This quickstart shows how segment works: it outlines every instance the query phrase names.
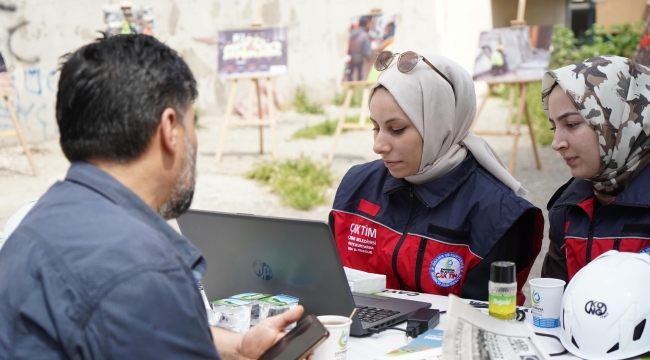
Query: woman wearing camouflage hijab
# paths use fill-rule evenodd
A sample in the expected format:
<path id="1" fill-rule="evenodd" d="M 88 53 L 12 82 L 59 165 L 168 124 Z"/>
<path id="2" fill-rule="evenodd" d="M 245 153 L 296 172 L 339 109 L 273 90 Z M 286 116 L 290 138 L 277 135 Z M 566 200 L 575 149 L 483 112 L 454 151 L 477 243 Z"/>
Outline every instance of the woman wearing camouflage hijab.
<path id="1" fill-rule="evenodd" d="M 601 56 L 545 73 L 542 85 L 542 99 L 544 108 L 555 132 L 552 148 L 559 152 L 571 170 L 573 178 L 558 190 L 548 204 L 550 225 L 549 236 L 551 241 L 541 275 L 569 280 L 578 270 L 604 252 L 611 250 L 650 253 L 650 167 L 646 167 L 650 160 L 650 70 L 626 58 L 614 56 Z"/>

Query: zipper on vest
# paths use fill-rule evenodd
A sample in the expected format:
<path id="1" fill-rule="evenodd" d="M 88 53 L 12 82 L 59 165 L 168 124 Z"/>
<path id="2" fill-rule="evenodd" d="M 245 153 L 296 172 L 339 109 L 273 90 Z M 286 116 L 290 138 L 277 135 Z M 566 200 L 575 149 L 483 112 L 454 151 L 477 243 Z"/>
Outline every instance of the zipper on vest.
<path id="1" fill-rule="evenodd" d="M 613 250 L 614 250 L 618 251 L 620 247 L 621 239 L 622 238 L 615 238 L 614 243 Z"/>
<path id="2" fill-rule="evenodd" d="M 416 262 L 415 277 L 416 286 L 418 290 L 418 292 L 423 293 L 421 285 L 421 275 L 422 265 L 428 240 L 425 238 L 421 238 Z"/>
<path id="3" fill-rule="evenodd" d="M 412 222 L 416 207 L 416 203 L 413 197 L 413 188 L 409 186 L 409 191 L 410 199 L 412 204 L 408 221 L 403 233 L 394 250 L 392 258 L 392 269 L 395 276 L 398 281 L 400 286 L 400 290 L 405 290 L 404 283 L 398 272 L 397 264 L 398 256 L 401 247 L 407 235 Z"/>
<path id="4" fill-rule="evenodd" d="M 592 246 L 593 242 L 593 234 L 594 222 L 592 219 L 590 222 L 588 233 L 587 245 L 586 250 L 586 264 L 590 263 L 591 259 Z"/>
<path id="5" fill-rule="evenodd" d="M 592 259 L 592 252 L 593 238 L 594 226 L 596 218 L 596 214 L 605 206 L 607 206 L 608 205 L 603 205 L 594 211 L 590 220 L 588 232 L 587 246 L 586 251 L 586 264 L 590 263 Z M 599 201 L 596 199 L 594 199 L 594 201 Z"/>

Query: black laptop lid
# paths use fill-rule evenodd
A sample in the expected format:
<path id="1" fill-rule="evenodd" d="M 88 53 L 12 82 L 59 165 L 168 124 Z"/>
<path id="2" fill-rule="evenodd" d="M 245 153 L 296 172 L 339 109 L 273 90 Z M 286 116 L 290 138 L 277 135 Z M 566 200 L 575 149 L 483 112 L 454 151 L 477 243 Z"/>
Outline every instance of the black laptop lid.
<path id="1" fill-rule="evenodd" d="M 189 240 L 202 252 L 208 263 L 208 268 L 202 279 L 202 284 L 210 301 L 220 299 L 247 292 L 267 293 L 272 295 L 283 294 L 299 298 L 307 314 L 349 316 L 354 308 L 354 302 L 329 226 L 323 222 L 191 210 L 177 220 L 182 233 Z"/>

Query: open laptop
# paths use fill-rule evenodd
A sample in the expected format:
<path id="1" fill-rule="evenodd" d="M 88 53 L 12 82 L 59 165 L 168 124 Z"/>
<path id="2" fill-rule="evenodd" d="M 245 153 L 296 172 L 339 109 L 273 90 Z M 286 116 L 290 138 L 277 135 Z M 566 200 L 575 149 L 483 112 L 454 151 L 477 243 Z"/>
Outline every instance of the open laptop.
<path id="1" fill-rule="evenodd" d="M 351 291 L 329 226 L 323 222 L 265 217 L 259 216 L 191 210 L 176 220 L 182 233 L 202 252 L 208 263 L 208 268 L 201 282 L 209 299 L 216 300 L 247 292 L 265 293 L 272 295 L 284 294 L 297 297 L 305 308 L 305 314 L 350 316 L 355 306 L 359 309 L 354 317 L 350 335 L 359 336 L 369 334 L 381 328 L 402 322 L 418 309 L 430 307 L 430 303 L 353 293 Z"/>

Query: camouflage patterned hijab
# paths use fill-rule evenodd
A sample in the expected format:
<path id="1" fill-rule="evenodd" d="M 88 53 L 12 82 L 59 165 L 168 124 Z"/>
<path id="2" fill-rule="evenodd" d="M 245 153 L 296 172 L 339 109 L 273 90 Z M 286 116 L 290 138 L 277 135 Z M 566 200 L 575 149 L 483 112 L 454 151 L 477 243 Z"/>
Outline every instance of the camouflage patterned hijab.
<path id="1" fill-rule="evenodd" d="M 650 90 L 650 70 L 624 57 L 612 56 L 601 56 L 545 73 L 542 84 L 542 101 L 547 117 L 549 95 L 557 84 L 570 98 L 582 116 L 598 135 L 600 146 L 601 163 L 599 173 L 586 180 L 592 183 L 595 194 L 601 202 L 605 203 L 622 192 L 634 178 L 650 161 Z"/>

